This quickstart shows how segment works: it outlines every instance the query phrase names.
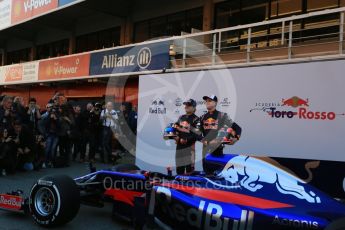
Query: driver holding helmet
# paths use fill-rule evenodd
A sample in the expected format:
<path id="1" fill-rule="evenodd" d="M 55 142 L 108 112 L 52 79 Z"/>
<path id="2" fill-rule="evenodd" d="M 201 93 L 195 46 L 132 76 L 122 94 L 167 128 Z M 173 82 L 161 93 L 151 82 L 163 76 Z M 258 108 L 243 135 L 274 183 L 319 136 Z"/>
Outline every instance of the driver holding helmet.
<path id="1" fill-rule="evenodd" d="M 174 138 L 177 144 L 176 149 L 176 170 L 177 174 L 181 174 L 190 173 L 193 171 L 193 166 L 194 162 L 193 162 L 192 158 L 194 158 L 195 147 L 195 143 L 197 139 L 197 135 L 195 132 L 196 125 L 198 121 L 198 116 L 195 115 L 196 107 L 196 100 L 190 99 L 183 103 L 185 107 L 186 114 L 180 116 L 177 122 L 173 126 L 177 131 L 177 136 Z"/>
<path id="2" fill-rule="evenodd" d="M 206 169 L 205 159 L 207 152 L 215 156 L 223 156 L 223 146 L 221 141 L 218 137 L 218 133 L 227 127 L 232 136 L 234 136 L 234 140 L 239 140 L 242 131 L 241 127 L 234 122 L 227 114 L 228 113 L 221 112 L 216 109 L 218 101 L 217 96 L 213 95 L 208 96 L 204 96 L 203 99 L 206 103 L 207 112 L 199 118 L 200 122 L 199 128 L 201 135 L 199 138 L 203 144 L 202 159 L 204 172 Z M 234 142 L 228 144 L 234 144 Z"/>

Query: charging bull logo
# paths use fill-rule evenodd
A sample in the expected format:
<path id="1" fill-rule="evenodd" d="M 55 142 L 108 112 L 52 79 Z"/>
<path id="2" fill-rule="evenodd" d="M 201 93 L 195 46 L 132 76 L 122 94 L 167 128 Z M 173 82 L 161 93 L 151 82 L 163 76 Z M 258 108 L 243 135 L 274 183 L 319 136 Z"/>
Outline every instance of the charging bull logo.
<path id="1" fill-rule="evenodd" d="M 204 129 L 218 129 L 218 120 L 216 120 L 212 118 L 209 118 L 203 122 Z"/>
<path id="2" fill-rule="evenodd" d="M 282 106 L 290 106 L 294 108 L 301 107 L 299 106 L 304 106 L 309 107 L 309 99 L 304 100 L 296 96 L 295 96 L 291 98 L 286 100 L 282 99 Z"/>
<path id="3" fill-rule="evenodd" d="M 300 199 L 308 201 L 310 203 L 321 203 L 320 199 L 315 193 L 311 191 L 307 192 L 304 187 L 299 184 L 305 184 L 305 182 L 284 171 L 280 169 L 275 167 L 268 163 L 252 157 L 246 156 L 236 156 L 229 161 L 226 165 L 222 171 L 218 176 L 233 184 L 238 183 L 241 187 L 246 189 L 252 192 L 255 192 L 263 188 L 265 184 L 274 184 L 279 192 L 283 194 L 292 195 Z"/>

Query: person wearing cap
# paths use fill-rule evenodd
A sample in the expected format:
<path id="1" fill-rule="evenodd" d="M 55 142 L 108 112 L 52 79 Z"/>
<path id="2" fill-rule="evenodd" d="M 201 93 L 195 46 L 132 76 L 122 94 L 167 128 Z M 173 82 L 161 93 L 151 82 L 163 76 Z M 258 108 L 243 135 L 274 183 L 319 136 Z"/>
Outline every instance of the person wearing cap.
<path id="1" fill-rule="evenodd" d="M 239 139 L 242 131 L 241 127 L 234 122 L 227 114 L 228 113 L 221 112 L 216 109 L 218 101 L 217 96 L 213 95 L 208 96 L 204 96 L 203 99 L 206 104 L 207 112 L 199 118 L 200 123 L 199 127 L 201 135 L 199 138 L 203 144 L 202 158 L 204 171 L 206 171 L 205 156 L 209 153 L 215 156 L 223 156 L 223 147 L 221 143 L 217 138 L 219 130 L 225 127 L 232 128 L 236 138 Z"/>
<path id="2" fill-rule="evenodd" d="M 195 151 L 195 143 L 197 140 L 197 135 L 195 131 L 198 120 L 198 116 L 195 115 L 196 107 L 196 103 L 194 99 L 189 99 L 183 103 L 185 106 L 185 110 L 186 114 L 180 116 L 174 126 L 177 130 L 177 137 L 175 137 L 176 145 L 176 157 L 175 155 L 176 163 L 176 170 L 177 174 L 187 174 L 193 172 L 193 166 L 192 168 L 193 161 L 192 159 L 194 156 L 193 152 Z"/>

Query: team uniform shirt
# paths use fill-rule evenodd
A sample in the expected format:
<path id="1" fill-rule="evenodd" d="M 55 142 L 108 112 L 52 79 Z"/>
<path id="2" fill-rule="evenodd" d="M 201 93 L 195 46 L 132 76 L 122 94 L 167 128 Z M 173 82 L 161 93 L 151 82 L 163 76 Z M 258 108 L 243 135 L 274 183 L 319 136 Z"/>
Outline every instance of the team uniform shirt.
<path id="1" fill-rule="evenodd" d="M 194 114 L 190 115 L 185 114 L 185 115 L 180 116 L 177 122 L 176 123 L 180 128 L 180 129 L 177 134 L 180 139 L 184 139 L 187 140 L 187 143 L 183 145 L 179 143 L 177 144 L 177 148 L 184 148 L 188 146 L 188 147 L 193 145 L 197 139 L 197 136 L 195 132 L 196 126 L 198 121 L 198 117 Z"/>

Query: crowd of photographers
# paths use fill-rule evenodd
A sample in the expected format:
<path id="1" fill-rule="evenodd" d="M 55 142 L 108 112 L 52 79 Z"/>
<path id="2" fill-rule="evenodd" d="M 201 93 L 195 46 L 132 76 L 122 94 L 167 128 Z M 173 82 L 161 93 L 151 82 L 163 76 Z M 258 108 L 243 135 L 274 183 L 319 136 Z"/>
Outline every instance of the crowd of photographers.
<path id="1" fill-rule="evenodd" d="M 134 151 L 137 117 L 135 109 L 130 103 L 122 103 L 118 111 L 114 109 L 114 105 L 111 101 L 104 104 L 98 103 L 89 103 L 83 108 L 79 105 L 71 105 L 62 94 L 56 93 L 43 109 L 39 107 L 35 98 L 30 98 L 28 105 L 26 106 L 22 97 L 0 96 L 0 173 L 4 176 L 9 173 L 14 173 L 17 171 L 27 171 L 38 170 L 42 168 L 55 167 L 68 167 L 71 160 L 81 162 L 88 161 L 95 162 L 97 155 L 99 161 L 105 163 L 114 163 L 124 154 L 128 151 Z M 128 143 L 127 147 L 122 143 Z"/>

